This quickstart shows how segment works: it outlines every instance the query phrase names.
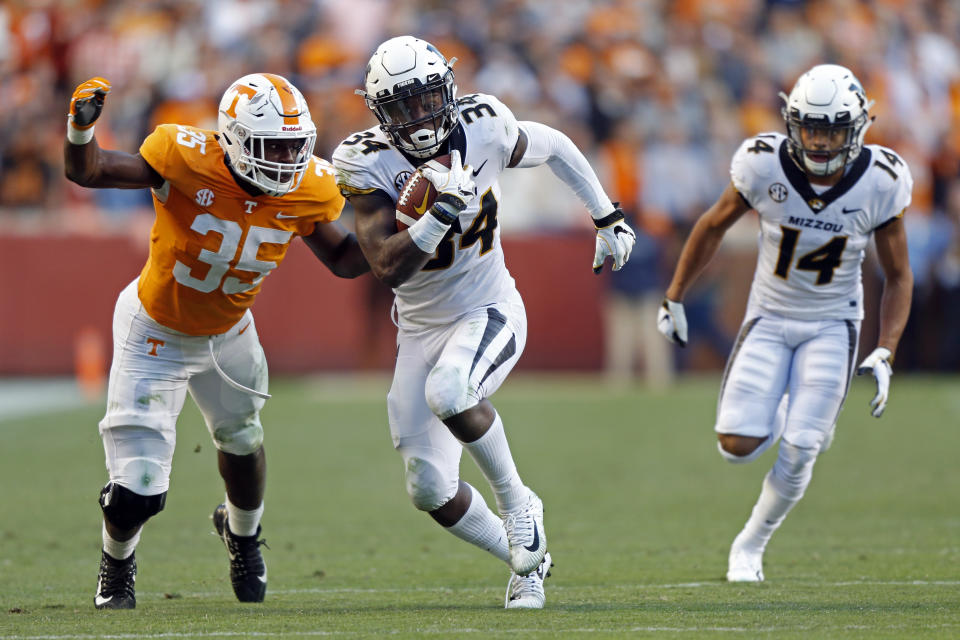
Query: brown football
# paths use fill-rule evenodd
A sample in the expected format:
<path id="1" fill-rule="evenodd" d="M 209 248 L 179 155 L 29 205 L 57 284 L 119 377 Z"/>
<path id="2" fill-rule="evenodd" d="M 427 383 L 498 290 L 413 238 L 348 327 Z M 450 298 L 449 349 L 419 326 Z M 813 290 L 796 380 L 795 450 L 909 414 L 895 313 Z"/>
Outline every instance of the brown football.
<path id="1" fill-rule="evenodd" d="M 419 171 L 415 171 L 407 180 L 400 190 L 396 204 L 396 224 L 398 231 L 402 231 L 415 223 L 434 203 L 438 194 L 432 183 L 421 175 Z M 450 155 L 443 155 L 432 159 L 447 167 L 450 167 Z"/>

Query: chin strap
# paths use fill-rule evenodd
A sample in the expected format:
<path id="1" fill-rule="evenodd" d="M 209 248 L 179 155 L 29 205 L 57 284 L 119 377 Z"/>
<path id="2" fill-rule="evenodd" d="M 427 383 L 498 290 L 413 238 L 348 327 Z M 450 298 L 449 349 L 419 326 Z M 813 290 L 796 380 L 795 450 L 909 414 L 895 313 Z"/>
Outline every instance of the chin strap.
<path id="1" fill-rule="evenodd" d="M 213 348 L 213 335 L 208 338 L 208 349 L 215 368 L 220 377 L 229 385 L 235 389 L 255 396 L 265 400 L 271 398 L 271 394 L 265 392 L 261 392 L 245 386 L 235 381 L 228 376 L 218 364 Z"/>

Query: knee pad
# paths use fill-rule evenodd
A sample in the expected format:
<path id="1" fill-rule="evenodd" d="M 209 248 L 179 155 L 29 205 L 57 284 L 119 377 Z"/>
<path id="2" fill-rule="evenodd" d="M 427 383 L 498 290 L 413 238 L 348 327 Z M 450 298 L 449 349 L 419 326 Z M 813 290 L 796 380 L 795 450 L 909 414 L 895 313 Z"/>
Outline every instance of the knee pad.
<path id="1" fill-rule="evenodd" d="M 477 403 L 476 399 L 471 400 L 468 391 L 468 378 L 461 369 L 455 366 L 445 365 L 438 365 L 431 370 L 427 377 L 425 384 L 425 399 L 431 411 L 442 420 L 462 412 Z"/>
<path id="2" fill-rule="evenodd" d="M 264 438 L 263 429 L 259 419 L 259 414 L 254 414 L 240 424 L 235 423 L 228 425 L 218 425 L 213 431 L 213 437 L 215 445 L 219 450 L 232 455 L 244 456 L 255 452 L 262 446 Z"/>
<path id="3" fill-rule="evenodd" d="M 803 495 L 812 477 L 812 470 L 820 448 L 810 448 L 796 446 L 784 440 L 780 445 L 779 453 L 770 475 L 770 480 L 777 492 L 785 498 L 799 500 Z"/>
<path id="4" fill-rule="evenodd" d="M 99 502 L 105 518 L 111 523 L 120 529 L 127 530 L 139 527 L 151 517 L 162 511 L 165 505 L 166 492 L 149 496 L 139 495 L 117 483 L 108 482 L 100 492 Z"/>
<path id="5" fill-rule="evenodd" d="M 418 510 L 430 512 L 439 508 L 451 500 L 456 494 L 458 487 L 458 478 L 445 478 L 438 468 L 428 460 L 417 457 L 411 457 L 406 460 L 405 467 L 405 478 L 407 491 L 414 505 Z"/>

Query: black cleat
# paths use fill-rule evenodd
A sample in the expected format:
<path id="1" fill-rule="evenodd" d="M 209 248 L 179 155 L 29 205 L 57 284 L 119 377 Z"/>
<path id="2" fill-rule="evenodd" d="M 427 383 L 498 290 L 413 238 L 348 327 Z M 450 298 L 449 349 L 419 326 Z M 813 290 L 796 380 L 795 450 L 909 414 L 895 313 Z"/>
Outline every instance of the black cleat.
<path id="1" fill-rule="evenodd" d="M 265 544 L 265 540 L 257 540 L 262 530 L 258 525 L 256 534 L 247 537 L 234 535 L 229 528 L 226 507 L 221 503 L 215 510 L 212 517 L 216 532 L 226 546 L 230 560 L 230 575 L 234 593 L 240 602 L 262 602 L 265 596 L 267 581 L 267 570 L 259 547 Z"/>
<path id="2" fill-rule="evenodd" d="M 135 585 L 137 567 L 134 554 L 123 560 L 116 560 L 103 550 L 101 560 L 98 578 L 97 592 L 94 599 L 95 609 L 132 609 L 136 608 Z"/>

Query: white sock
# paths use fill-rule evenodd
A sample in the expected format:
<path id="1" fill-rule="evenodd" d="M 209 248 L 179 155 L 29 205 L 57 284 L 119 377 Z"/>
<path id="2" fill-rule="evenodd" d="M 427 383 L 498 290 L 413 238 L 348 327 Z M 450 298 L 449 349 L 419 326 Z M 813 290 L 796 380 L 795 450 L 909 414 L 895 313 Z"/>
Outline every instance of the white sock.
<path id="1" fill-rule="evenodd" d="M 108 555 L 117 560 L 122 560 L 127 558 L 132 555 L 141 537 L 142 527 L 138 530 L 136 534 L 128 540 L 123 542 L 117 541 L 110 536 L 104 523 L 102 526 L 102 533 L 103 549 Z"/>
<path id="2" fill-rule="evenodd" d="M 481 494 L 473 487 L 469 485 L 471 492 L 471 501 L 467 511 L 457 523 L 445 529 L 457 537 L 490 553 L 509 565 L 510 558 L 505 529 L 502 520 L 488 508 Z"/>
<path id="3" fill-rule="evenodd" d="M 260 506 L 256 509 L 251 511 L 241 509 L 232 504 L 227 497 L 225 502 L 228 518 L 228 525 L 231 532 L 237 536 L 248 537 L 256 534 L 264 509 L 264 504 L 261 502 Z"/>
<path id="4" fill-rule="evenodd" d="M 527 498 L 528 492 L 519 476 L 507 442 L 501 418 L 497 412 L 492 424 L 483 436 L 471 443 L 463 443 L 464 447 L 476 463 L 493 490 L 499 512 L 503 514 L 521 507 Z"/>
<path id="5" fill-rule="evenodd" d="M 799 498 L 785 498 L 777 490 L 771 481 L 772 469 L 763 480 L 761 493 L 746 524 L 741 532 L 737 537 L 737 544 L 763 552 L 773 534 L 779 527 L 792 507 L 798 502 Z"/>

